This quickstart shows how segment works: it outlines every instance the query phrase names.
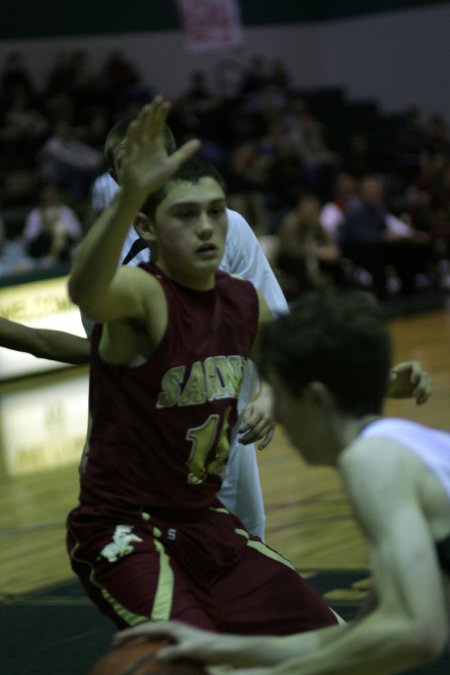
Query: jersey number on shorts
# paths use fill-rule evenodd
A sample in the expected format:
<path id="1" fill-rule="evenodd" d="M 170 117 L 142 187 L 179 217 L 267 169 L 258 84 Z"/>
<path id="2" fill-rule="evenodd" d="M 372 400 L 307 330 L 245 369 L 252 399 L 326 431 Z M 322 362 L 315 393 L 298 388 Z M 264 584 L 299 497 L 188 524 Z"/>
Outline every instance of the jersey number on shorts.
<path id="1" fill-rule="evenodd" d="M 228 431 L 231 408 L 230 406 L 225 409 L 223 417 L 218 414 L 211 414 L 204 423 L 200 426 L 188 429 L 185 438 L 191 442 L 192 448 L 187 464 L 190 472 L 188 476 L 188 482 L 191 484 L 198 484 L 204 481 L 208 474 L 215 473 L 220 473 L 224 468 L 229 452 L 229 444 Z M 214 458 L 206 465 L 207 458 L 210 452 L 216 445 L 216 450 Z"/>

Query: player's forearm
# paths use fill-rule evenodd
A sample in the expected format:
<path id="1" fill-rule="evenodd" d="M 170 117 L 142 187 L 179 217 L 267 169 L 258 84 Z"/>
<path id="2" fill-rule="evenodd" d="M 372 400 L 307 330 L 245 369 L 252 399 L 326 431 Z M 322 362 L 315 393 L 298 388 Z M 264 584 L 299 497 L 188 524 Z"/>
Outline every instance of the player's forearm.
<path id="1" fill-rule="evenodd" d="M 90 344 L 88 339 L 82 337 L 59 331 L 47 330 L 43 329 L 38 331 L 38 342 L 36 352 L 33 354 L 38 357 L 75 365 L 80 365 L 89 363 L 90 349 Z"/>
<path id="2" fill-rule="evenodd" d="M 208 664 L 226 664 L 239 668 L 277 667 L 276 672 L 286 661 L 314 651 L 322 644 L 331 639 L 342 631 L 343 625 L 338 625 L 297 635 L 271 637 L 263 636 L 252 636 L 222 635 L 216 640 L 212 641 L 209 648 L 199 654 Z"/>
<path id="3" fill-rule="evenodd" d="M 82 364 L 89 362 L 89 342 L 84 338 L 59 331 L 32 328 L 0 317 L 0 346 L 17 351 L 29 353 L 37 357 L 74 364 Z"/>
<path id="4" fill-rule="evenodd" d="M 73 262 L 69 283 L 69 294 L 72 300 L 90 316 L 90 309 L 102 303 L 104 296 L 112 281 L 118 266 L 121 249 L 130 223 L 134 220 L 143 200 L 121 190 L 116 198 L 108 208 L 98 219 L 87 234 L 78 249 Z"/>
<path id="5" fill-rule="evenodd" d="M 385 616 L 382 620 L 368 620 L 338 627 L 335 635 L 324 632 L 324 640 L 320 639 L 320 631 L 315 633 L 319 639 L 317 649 L 306 655 L 292 658 L 288 656 L 289 661 L 278 665 L 272 670 L 275 675 L 389 675 L 398 671 L 418 666 L 436 657 L 439 651 L 438 646 L 412 630 L 407 619 L 389 618 Z"/>

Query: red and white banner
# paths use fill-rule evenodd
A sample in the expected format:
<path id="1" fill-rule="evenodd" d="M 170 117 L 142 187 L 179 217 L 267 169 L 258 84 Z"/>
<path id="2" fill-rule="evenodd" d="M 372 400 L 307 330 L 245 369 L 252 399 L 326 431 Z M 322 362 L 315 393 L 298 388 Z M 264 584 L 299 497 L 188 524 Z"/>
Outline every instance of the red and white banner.
<path id="1" fill-rule="evenodd" d="M 181 20 L 188 48 L 195 51 L 219 50 L 237 46 L 242 43 L 242 30 L 238 0 L 177 0 Z"/>

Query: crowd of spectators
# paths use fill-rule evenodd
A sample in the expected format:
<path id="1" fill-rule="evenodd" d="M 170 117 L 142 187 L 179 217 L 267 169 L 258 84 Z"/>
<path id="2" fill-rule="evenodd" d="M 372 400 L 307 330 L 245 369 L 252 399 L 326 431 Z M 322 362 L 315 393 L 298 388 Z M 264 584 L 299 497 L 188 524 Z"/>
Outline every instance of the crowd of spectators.
<path id="1" fill-rule="evenodd" d="M 415 106 L 397 115 L 382 114 L 376 101 L 349 101 L 342 87 L 308 90 L 293 87 L 287 66 L 280 60 L 270 62 L 257 54 L 246 65 L 224 62 L 222 77 L 227 71 L 233 77 L 221 87 L 212 87 L 205 72 L 193 72 L 183 92 L 174 100 L 169 122 L 179 143 L 193 136 L 202 139 L 201 152 L 223 172 L 228 186 L 230 206 L 244 215 L 263 244 L 289 299 L 312 287 L 368 284 L 381 299 L 393 291 L 409 296 L 416 293 L 420 279 L 439 284 L 450 257 L 450 138 L 446 120 L 437 114 L 424 121 Z M 104 171 L 103 144 L 108 129 L 118 118 L 134 113 L 154 96 L 138 69 L 119 49 L 109 54 L 99 73 L 92 67 L 87 51 L 58 51 L 42 92 L 36 89 L 23 52 L 10 52 L 0 70 L 0 195 L 4 216 L 0 234 L 0 274 L 51 265 L 55 261 L 68 260 L 87 227 L 91 186 L 95 177 Z M 6 213 L 20 206 L 21 222 L 10 225 Z"/>

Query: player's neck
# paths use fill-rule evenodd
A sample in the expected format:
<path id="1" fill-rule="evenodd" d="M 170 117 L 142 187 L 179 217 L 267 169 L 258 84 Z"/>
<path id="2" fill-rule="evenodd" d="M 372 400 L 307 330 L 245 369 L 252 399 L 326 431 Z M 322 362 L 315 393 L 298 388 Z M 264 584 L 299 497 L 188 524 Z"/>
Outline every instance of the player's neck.
<path id="1" fill-rule="evenodd" d="M 380 415 L 371 414 L 360 417 L 347 417 L 343 423 L 341 429 L 341 435 L 340 444 L 343 449 L 352 443 L 365 427 L 380 418 Z"/>
<path id="2" fill-rule="evenodd" d="M 177 269 L 172 269 L 165 265 L 163 261 L 157 261 L 156 266 L 170 279 L 180 285 L 192 290 L 207 292 L 206 291 L 214 290 L 216 281 L 216 275 L 217 269 L 211 270 L 198 271 L 191 273 Z"/>

